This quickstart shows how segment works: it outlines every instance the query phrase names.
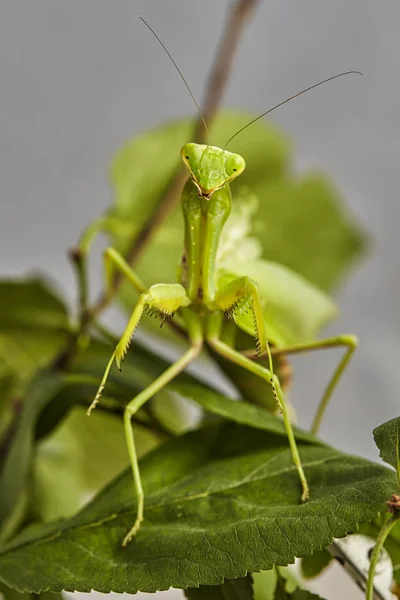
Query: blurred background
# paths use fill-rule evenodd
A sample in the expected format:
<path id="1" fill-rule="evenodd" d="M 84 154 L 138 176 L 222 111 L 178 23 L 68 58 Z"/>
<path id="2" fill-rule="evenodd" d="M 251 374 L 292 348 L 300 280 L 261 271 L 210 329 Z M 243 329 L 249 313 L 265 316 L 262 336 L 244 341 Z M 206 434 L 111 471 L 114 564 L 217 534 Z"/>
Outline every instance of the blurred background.
<path id="1" fill-rule="evenodd" d="M 1 194 L 0 231 L 0 274 L 17 275 L 41 271 L 49 272 L 72 299 L 75 294 L 75 281 L 65 250 L 75 244 L 83 227 L 102 212 L 112 200 L 106 171 L 113 155 L 125 140 L 166 120 L 194 113 L 192 103 L 178 76 L 154 39 L 133 15 L 142 14 L 155 29 L 177 61 L 195 95 L 200 101 L 230 1 L 134 0 L 107 1 L 9 0 L 0 5 L 0 170 Z M 400 7 L 396 0 L 352 0 L 263 0 L 243 35 L 223 104 L 260 113 L 308 85 L 344 70 L 360 69 L 365 76 L 344 78 L 313 91 L 272 114 L 270 119 L 286 131 L 295 144 L 295 169 L 319 169 L 329 175 L 345 201 L 348 210 L 370 235 L 369 253 L 337 293 L 342 316 L 326 333 L 357 333 L 361 344 L 334 398 L 321 432 L 328 441 L 347 451 L 377 460 L 377 454 L 370 431 L 377 425 L 399 414 L 398 390 L 400 383 L 398 327 L 400 294 L 398 234 L 400 207 L 398 200 L 398 175 L 400 155 L 400 81 L 397 75 L 400 53 L 398 30 Z M 307 425 L 327 378 L 339 358 L 333 351 L 295 359 L 296 386 L 293 398 L 300 424 Z M 93 280 L 100 287 L 99 261 L 94 267 Z M 122 327 L 123 319 L 114 315 L 111 321 L 115 328 Z"/>

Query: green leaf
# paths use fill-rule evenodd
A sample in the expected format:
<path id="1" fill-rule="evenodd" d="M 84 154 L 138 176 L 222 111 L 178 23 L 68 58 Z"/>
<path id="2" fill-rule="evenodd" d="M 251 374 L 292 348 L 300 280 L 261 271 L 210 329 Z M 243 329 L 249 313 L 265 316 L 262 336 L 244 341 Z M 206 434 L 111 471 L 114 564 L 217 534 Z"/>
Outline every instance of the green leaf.
<path id="1" fill-rule="evenodd" d="M 39 442 L 36 451 L 34 466 L 34 476 L 35 514 L 43 520 L 56 519 L 71 515 L 81 508 L 84 502 L 120 472 L 128 463 L 128 459 L 122 418 L 99 411 L 88 417 L 83 407 L 75 407 L 50 436 Z M 150 448 L 149 441 L 144 439 L 145 433 L 135 427 L 135 434 L 140 449 Z"/>
<path id="2" fill-rule="evenodd" d="M 244 401 L 238 401 L 228 398 L 217 392 L 200 385 L 173 383 L 170 387 L 175 390 L 185 398 L 192 400 L 198 404 L 207 411 L 240 424 L 267 431 L 276 435 L 280 435 L 286 437 L 287 433 L 282 419 L 272 414 L 264 409 Z M 297 428 L 294 428 L 295 435 L 297 440 L 311 443 L 321 445 L 322 441 L 309 433 Z"/>
<path id="3" fill-rule="evenodd" d="M 398 480 L 400 484 L 400 417 L 391 420 L 381 425 L 373 430 L 374 439 L 376 444 L 380 451 L 380 458 L 395 468 L 398 476 Z"/>
<path id="4" fill-rule="evenodd" d="M 62 386 L 63 378 L 55 373 L 45 371 L 37 374 L 28 389 L 26 402 L 23 408 L 16 432 L 14 434 L 11 447 L 4 461 L 0 474 L 0 487 L 2 491 L 0 497 L 0 522 L 5 519 L 13 508 L 23 490 L 33 459 L 33 449 L 35 433 L 35 428 L 39 414 L 43 409 L 55 396 Z"/>
<path id="5" fill-rule="evenodd" d="M 330 564 L 332 557 L 326 549 L 321 550 L 313 554 L 303 558 L 301 561 L 301 572 L 304 578 L 309 579 L 313 578 L 319 575 Z"/>
<path id="6" fill-rule="evenodd" d="M 338 312 L 334 301 L 315 286 L 293 271 L 281 265 L 263 260 L 256 260 L 249 262 L 226 260 L 219 276 L 219 284 L 224 285 L 236 277 L 246 275 L 257 281 L 264 306 L 264 316 L 270 341 L 279 347 L 313 340 L 322 328 L 336 317 Z M 254 337 L 254 327 L 252 313 L 237 315 L 234 320 L 242 330 Z"/>
<path id="7" fill-rule="evenodd" d="M 227 451 L 226 436 L 233 428 L 225 426 L 208 428 L 191 433 L 167 443 L 145 457 L 140 466 L 145 493 L 145 521 L 135 541 L 126 550 L 119 546 L 134 517 L 131 474 L 127 472 L 109 486 L 85 509 L 75 517 L 58 523 L 33 526 L 0 551 L 0 574 L 9 586 L 37 592 L 42 589 L 117 592 L 155 591 L 175 587 L 180 588 L 222 584 L 223 580 L 246 576 L 247 572 L 269 569 L 275 564 L 288 564 L 329 544 L 334 539 L 356 530 L 359 523 L 373 520 L 384 507 L 384 500 L 389 496 L 396 480 L 392 471 L 363 459 L 346 455 L 328 447 L 300 446 L 301 457 L 311 490 L 311 501 L 299 504 L 300 487 L 297 473 L 288 450 L 254 446 L 254 429 L 235 427 L 234 443 Z"/>
<path id="8" fill-rule="evenodd" d="M 297 176 L 290 174 L 284 179 L 274 181 L 265 186 L 262 178 L 248 185 L 260 202 L 260 210 L 255 219 L 254 229 L 263 246 L 264 256 L 270 260 L 278 262 L 298 272 L 321 289 L 329 290 L 336 286 L 343 276 L 359 257 L 365 246 L 365 235 L 344 208 L 342 199 L 326 175 L 318 174 L 308 174 Z"/>
<path id="9" fill-rule="evenodd" d="M 6 366 L 24 382 L 28 380 L 38 368 L 45 365 L 61 350 L 67 339 L 69 327 L 69 322 L 66 307 L 50 286 L 45 280 L 36 278 L 21 280 L 0 280 L 0 365 Z"/>
<path id="10" fill-rule="evenodd" d="M 253 585 L 253 579 L 250 573 L 246 577 L 226 580 L 221 586 L 201 586 L 198 588 L 190 588 L 185 591 L 185 595 L 188 600 L 254 600 Z"/>
<path id="11" fill-rule="evenodd" d="M 88 407 L 95 395 L 104 372 L 105 367 L 112 353 L 114 347 L 110 344 L 93 339 L 88 347 L 77 355 L 70 368 L 70 373 L 65 379 L 65 383 L 53 401 L 45 407 L 40 416 L 37 428 L 37 438 L 46 437 L 52 430 L 64 417 L 73 406 L 77 404 Z M 115 365 L 111 370 L 99 409 L 107 403 L 107 398 L 115 401 L 116 405 L 123 408 L 125 404 L 163 372 L 168 367 L 170 363 L 151 352 L 136 340 L 133 340 L 126 358 L 121 373 Z"/>

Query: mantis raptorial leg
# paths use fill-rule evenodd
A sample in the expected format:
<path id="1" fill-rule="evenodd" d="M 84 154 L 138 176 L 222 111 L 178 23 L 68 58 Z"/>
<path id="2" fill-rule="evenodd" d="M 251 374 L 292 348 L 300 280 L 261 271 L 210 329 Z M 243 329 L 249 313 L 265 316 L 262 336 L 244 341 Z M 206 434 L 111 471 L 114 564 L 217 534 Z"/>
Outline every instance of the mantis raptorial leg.
<path id="1" fill-rule="evenodd" d="M 244 172 L 245 162 L 241 156 L 227 150 L 227 145 L 244 129 L 276 108 L 312 89 L 336 78 L 356 72 L 352 71 L 333 76 L 310 86 L 265 112 L 232 135 L 223 149 L 209 144 L 186 143 L 181 150 L 181 157 L 188 173 L 188 179 L 184 187 L 181 198 L 185 234 L 183 254 L 180 271 L 180 283 L 152 285 L 148 290 L 124 259 L 112 247 L 105 251 L 106 279 L 106 300 L 111 300 L 113 293 L 113 272 L 115 267 L 128 279 L 139 294 L 139 298 L 126 327 L 107 365 L 98 391 L 88 413 L 93 409 L 99 400 L 114 360 L 121 369 L 122 362 L 141 317 L 145 311 L 156 312 L 164 319 L 170 319 L 177 311 L 185 324 L 190 346 L 183 356 L 128 403 L 124 415 L 125 432 L 137 503 L 137 512 L 134 524 L 123 541 L 124 547 L 137 533 L 143 519 L 144 499 L 131 421 L 132 417 L 141 406 L 177 376 L 201 351 L 204 336 L 209 347 L 226 359 L 263 379 L 271 385 L 278 406 L 283 416 L 293 460 L 299 476 L 302 489 L 301 500 L 305 501 L 309 496 L 309 490 L 288 413 L 284 396 L 278 377 L 274 374 L 272 354 L 268 342 L 262 304 L 257 283 L 247 277 L 241 277 L 220 288 L 218 284 L 216 258 L 222 230 L 230 213 L 232 200 L 229 184 Z M 252 310 L 254 320 L 254 332 L 258 354 L 267 353 L 268 368 L 262 366 L 221 339 L 220 332 L 224 316 L 233 319 L 244 309 Z M 316 422 L 317 426 L 341 374 L 348 363 L 356 345 L 354 338 L 347 337 L 340 340 L 348 349 L 326 390 Z M 173 58 L 151 27 L 140 17 L 171 59 L 195 103 L 208 135 L 206 122 L 188 85 Z M 303 351 L 335 345 L 328 340 L 301 346 Z M 85 248 L 89 247 L 94 235 L 105 223 L 100 223 L 83 237 Z M 287 353 L 300 351 L 300 345 L 295 347 L 280 350 Z"/>

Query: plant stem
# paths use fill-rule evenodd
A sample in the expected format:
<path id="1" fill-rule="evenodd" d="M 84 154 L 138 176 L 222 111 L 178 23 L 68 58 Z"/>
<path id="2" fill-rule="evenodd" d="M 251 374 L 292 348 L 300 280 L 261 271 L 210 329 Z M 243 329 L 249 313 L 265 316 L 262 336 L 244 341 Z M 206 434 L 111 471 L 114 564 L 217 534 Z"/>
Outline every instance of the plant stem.
<path id="1" fill-rule="evenodd" d="M 376 543 L 371 556 L 371 560 L 368 575 L 366 591 L 366 600 L 374 600 L 374 577 L 377 564 L 385 541 L 387 537 L 392 529 L 397 523 L 400 516 L 400 513 L 395 513 L 390 517 L 382 527 L 380 532 L 377 538 Z"/>
<path id="2" fill-rule="evenodd" d="M 218 110 L 232 67 L 234 58 L 243 29 L 255 8 L 259 0 L 238 0 L 230 11 L 207 83 L 203 111 L 204 119 L 210 124 L 214 119 Z M 187 176 L 185 169 L 179 168 L 172 177 L 168 185 L 163 199 L 156 207 L 145 223 L 141 231 L 134 241 L 125 258 L 129 265 L 133 265 L 137 263 L 142 253 L 153 237 L 156 232 L 179 201 L 180 193 Z M 194 127 L 193 141 L 200 143 L 205 140 L 205 132 L 202 120 L 199 116 Z M 89 312 L 97 317 L 109 301 L 103 293 Z M 118 290 L 122 280 L 122 274 L 116 273 L 113 282 L 113 289 L 114 293 Z"/>

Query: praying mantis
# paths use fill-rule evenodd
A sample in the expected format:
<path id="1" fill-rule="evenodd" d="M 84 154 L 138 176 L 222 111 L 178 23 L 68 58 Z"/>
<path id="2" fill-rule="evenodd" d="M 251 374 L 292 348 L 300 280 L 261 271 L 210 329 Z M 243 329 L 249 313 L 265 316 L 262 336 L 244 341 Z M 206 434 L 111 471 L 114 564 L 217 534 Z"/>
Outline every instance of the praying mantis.
<path id="1" fill-rule="evenodd" d="M 99 401 L 114 361 L 120 370 L 131 340 L 144 313 L 160 315 L 163 321 L 168 321 L 178 313 L 186 331 L 189 347 L 178 360 L 127 404 L 124 411 L 124 428 L 133 480 L 137 509 L 135 521 L 121 544 L 125 547 L 137 535 L 144 517 L 144 496 L 131 421 L 136 412 L 150 399 L 172 381 L 196 359 L 204 348 L 208 348 L 221 357 L 259 377 L 270 385 L 276 404 L 285 424 L 290 450 L 300 481 L 299 500 L 308 501 L 310 493 L 297 446 L 282 386 L 274 370 L 274 356 L 338 346 L 345 348 L 345 352 L 326 388 L 319 405 L 313 428 L 316 432 L 330 398 L 357 345 L 357 338 L 351 334 L 285 347 L 277 347 L 275 339 L 268 334 L 263 312 L 263 301 L 256 281 L 245 275 L 220 279 L 216 257 L 222 231 L 230 213 L 232 201 L 230 185 L 245 170 L 245 160 L 238 154 L 229 151 L 225 148 L 241 131 L 276 108 L 311 89 L 338 77 L 357 72 L 349 71 L 319 82 L 265 112 L 234 134 L 223 148 L 208 144 L 186 143 L 181 150 L 181 157 L 188 175 L 181 197 L 184 231 L 184 244 L 179 283 L 159 283 L 147 288 L 121 255 L 111 246 L 104 253 L 107 295 L 112 298 L 112 284 L 115 270 L 120 271 L 140 296 L 126 327 L 109 360 L 96 395 L 88 410 L 89 415 Z M 230 320 L 243 329 L 241 318 L 244 312 L 252 314 L 256 350 L 238 351 L 223 338 L 224 321 Z M 173 63 L 192 97 L 207 132 L 207 125 L 196 101 L 178 66 L 161 40 L 145 20 L 139 17 L 159 42 Z M 258 363 L 256 357 L 267 356 L 267 367 Z"/>

